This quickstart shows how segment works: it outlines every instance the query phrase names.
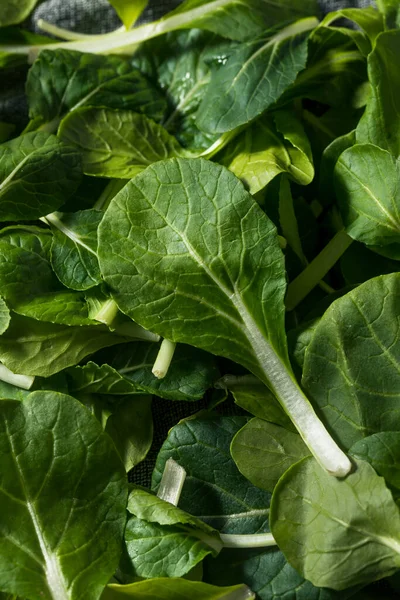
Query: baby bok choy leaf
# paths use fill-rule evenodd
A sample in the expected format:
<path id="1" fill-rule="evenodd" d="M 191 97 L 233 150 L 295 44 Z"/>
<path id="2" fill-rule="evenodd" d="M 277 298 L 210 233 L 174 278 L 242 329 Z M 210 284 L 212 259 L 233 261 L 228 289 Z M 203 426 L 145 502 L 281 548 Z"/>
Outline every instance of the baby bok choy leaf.
<path id="1" fill-rule="evenodd" d="M 99 227 L 99 262 L 103 276 L 121 310 L 143 326 L 174 342 L 185 342 L 238 362 L 258 376 L 274 393 L 292 419 L 303 439 L 319 462 L 332 474 L 343 476 L 351 469 L 351 463 L 329 435 L 296 381 L 289 362 L 284 325 L 284 298 L 286 286 L 284 262 L 275 227 L 236 177 L 223 167 L 201 159 L 171 159 L 153 164 L 126 185 L 112 201 Z"/>

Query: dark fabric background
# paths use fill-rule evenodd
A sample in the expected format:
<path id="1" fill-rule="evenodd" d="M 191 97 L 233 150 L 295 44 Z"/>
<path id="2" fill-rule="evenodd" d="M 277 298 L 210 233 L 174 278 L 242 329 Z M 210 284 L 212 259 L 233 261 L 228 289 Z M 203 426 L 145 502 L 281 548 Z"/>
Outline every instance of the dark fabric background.
<path id="1" fill-rule="evenodd" d="M 106 0 L 44 0 L 35 10 L 24 25 L 31 30 L 41 34 L 35 23 L 40 18 L 64 28 L 85 33 L 101 33 L 111 31 L 120 26 L 120 22 L 115 12 Z M 202 402 L 173 402 L 155 398 L 153 404 L 154 430 L 154 443 L 146 460 L 135 468 L 130 474 L 130 479 L 142 485 L 149 485 L 151 474 L 158 451 L 166 437 L 169 429 L 181 419 L 205 408 L 211 399 L 207 396 Z M 14 122 L 20 128 L 24 126 L 27 118 L 27 109 L 24 97 L 24 84 L 27 68 L 21 68 L 8 73 L 0 80 L 0 121 Z M 150 0 L 149 6 L 142 17 L 141 22 L 151 21 L 160 17 L 166 12 L 179 4 L 181 0 Z M 341 8 L 352 7 L 363 7 L 372 4 L 371 0 L 319 0 L 323 13 Z M 216 409 L 223 414 L 240 414 L 240 410 L 231 401 L 227 401 Z"/>

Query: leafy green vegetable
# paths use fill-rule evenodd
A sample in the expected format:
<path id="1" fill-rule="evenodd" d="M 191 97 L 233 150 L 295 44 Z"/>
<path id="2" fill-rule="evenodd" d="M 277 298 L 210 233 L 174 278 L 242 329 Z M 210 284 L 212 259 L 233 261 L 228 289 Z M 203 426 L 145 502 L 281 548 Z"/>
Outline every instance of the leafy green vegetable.
<path id="1" fill-rule="evenodd" d="M 343 446 L 348 448 L 362 438 L 381 431 L 396 430 L 398 422 L 399 362 L 399 344 L 397 326 L 399 306 L 399 273 L 372 278 L 333 303 L 316 326 L 313 336 L 305 354 L 303 377 L 303 385 L 322 414 L 325 421 Z"/>
<path id="2" fill-rule="evenodd" d="M 357 584 L 363 584 L 394 573 L 400 566 L 400 516 L 396 505 L 382 478 L 378 476 L 370 465 L 363 461 L 356 461 L 356 471 L 341 480 L 329 477 L 311 456 L 297 463 L 286 472 L 275 488 L 271 508 L 271 526 L 274 536 L 289 562 L 303 575 L 315 585 L 329 587 L 338 590 Z"/>
<path id="3" fill-rule="evenodd" d="M 5 0 L 2 4 L 2 11 L 0 17 L 0 27 L 19 23 L 29 16 L 30 13 L 38 2 L 38 0 Z"/>
<path id="4" fill-rule="evenodd" d="M 29 71 L 27 82 L 27 93 L 29 105 L 29 114 L 34 127 L 54 132 L 65 115 L 83 106 L 93 106 L 134 110 L 157 120 L 161 119 L 166 107 L 165 98 L 146 78 L 123 57 L 86 54 L 64 49 L 42 51 Z"/>
<path id="5" fill-rule="evenodd" d="M 113 334 L 106 328 L 102 326 L 89 327 L 81 326 L 70 326 L 38 321 L 30 318 L 13 314 L 10 325 L 6 331 L 0 338 L 0 359 L 10 370 L 28 375 L 38 375 L 47 377 L 79 362 L 88 355 L 93 353 L 102 348 L 127 341 L 124 337 Z"/>
<path id="6" fill-rule="evenodd" d="M 339 204 L 347 232 L 351 237 L 370 245 L 382 245 L 400 242 L 400 217 L 397 198 L 400 175 L 400 163 L 387 151 L 370 144 L 357 144 L 341 153 L 335 168 L 335 182 Z"/>
<path id="7" fill-rule="evenodd" d="M 99 363 L 91 361 L 82 367 L 78 366 L 68 371 L 73 381 L 71 390 L 81 393 L 110 394 L 116 395 L 125 394 L 150 393 L 173 400 L 199 400 L 203 397 L 205 392 L 219 376 L 219 371 L 212 356 L 206 353 L 189 346 L 178 344 L 173 359 L 166 376 L 158 380 L 152 373 L 152 368 L 158 352 L 158 346 L 151 342 L 141 342 L 120 346 L 97 355 L 93 358 Z"/>
<path id="8" fill-rule="evenodd" d="M 78 290 L 86 290 L 101 283 L 101 277 L 97 257 L 97 229 L 103 215 L 100 211 L 91 209 L 72 213 L 53 213 L 46 216 L 46 221 L 50 224 L 53 234 L 51 250 L 51 265 L 58 278 L 66 287 Z"/>
<path id="9" fill-rule="evenodd" d="M 281 475 L 293 464 L 310 453 L 299 435 L 268 422 L 255 418 L 245 425 L 235 436 L 232 441 L 231 448 L 232 457 L 241 473 L 255 485 L 261 488 L 272 492 Z"/>
<path id="10" fill-rule="evenodd" d="M 89 175 L 127 179 L 133 177 L 151 163 L 173 156 L 178 156 L 183 153 L 178 143 L 164 128 L 143 115 L 128 111 L 115 111 L 107 109 L 82 108 L 73 112 L 62 122 L 59 133 L 62 139 L 79 148 L 82 154 L 84 172 Z"/>
<path id="11" fill-rule="evenodd" d="M 95 419 L 73 398 L 54 392 L 33 392 L 23 403 L 1 402 L 2 491 L 1 502 L 0 586 L 3 591 L 31 598 L 80 598 L 97 599 L 117 565 L 125 521 L 127 485 L 122 466 L 108 437 L 104 435 Z"/>
<path id="12" fill-rule="evenodd" d="M 264 117 L 256 121 L 241 134 L 225 149 L 220 161 L 245 183 L 251 193 L 255 194 L 266 186 L 279 173 L 286 172 L 299 184 L 306 185 L 312 181 L 314 173 L 310 146 L 301 123 L 288 110 L 274 112 L 272 119 Z"/>
<path id="13" fill-rule="evenodd" d="M 10 312 L 5 301 L 1 298 L 0 299 L 0 335 L 4 333 L 8 327 L 10 322 Z"/>
<path id="14" fill-rule="evenodd" d="M 400 113 L 400 100 L 397 92 L 400 88 L 400 76 L 396 67 L 398 55 L 400 51 L 400 31 L 389 31 L 381 34 L 377 39 L 375 48 L 368 58 L 368 71 L 371 88 L 371 95 L 365 112 L 359 123 L 356 133 L 358 143 L 370 143 L 389 151 L 397 158 L 400 154 L 400 137 L 399 133 Z"/>
<path id="15" fill-rule="evenodd" d="M 0 208 L 3 221 L 21 221 L 35 219 L 57 209 L 71 196 L 78 186 L 81 176 L 80 154 L 73 148 L 65 144 L 54 136 L 41 132 L 26 134 L 0 145 Z"/>
<path id="16" fill-rule="evenodd" d="M 136 0 L 133 2 L 130 0 L 109 0 L 111 5 L 114 7 L 117 13 L 124 25 L 128 31 L 134 25 L 136 21 L 148 4 L 148 0 Z"/>
<path id="17" fill-rule="evenodd" d="M 285 275 L 282 255 L 274 226 L 235 177 L 223 168 L 203 160 L 173 159 L 151 166 L 125 186 L 111 202 L 99 227 L 99 258 L 102 274 L 121 310 L 147 329 L 153 330 L 171 341 L 188 343 L 239 362 L 263 380 L 275 394 L 291 417 L 310 449 L 332 473 L 343 474 L 349 470 L 351 464 L 328 435 L 294 378 L 288 358 L 284 328 L 284 309 Z M 232 254 L 232 237 L 241 244 Z"/>
<path id="18" fill-rule="evenodd" d="M 155 579 L 143 581 L 124 586 L 114 584 L 108 585 L 103 594 L 102 600 L 118 600 L 122 598 L 130 597 L 134 600 L 152 600 L 157 597 L 160 600 L 176 600 L 177 595 L 190 598 L 193 600 L 251 600 L 255 598 L 247 586 L 241 585 L 226 587 L 218 587 L 199 582 L 189 581 L 185 579 L 169 578 L 155 578 Z"/>
<path id="19" fill-rule="evenodd" d="M 273 31 L 267 36 L 238 46 L 227 59 L 223 69 L 216 68 L 212 71 L 211 82 L 198 114 L 198 126 L 208 132 L 223 132 L 231 130 L 252 120 L 277 101 L 280 97 L 294 82 L 299 72 L 305 67 L 307 58 L 307 34 L 317 23 L 313 17 L 288 26 L 277 33 Z"/>

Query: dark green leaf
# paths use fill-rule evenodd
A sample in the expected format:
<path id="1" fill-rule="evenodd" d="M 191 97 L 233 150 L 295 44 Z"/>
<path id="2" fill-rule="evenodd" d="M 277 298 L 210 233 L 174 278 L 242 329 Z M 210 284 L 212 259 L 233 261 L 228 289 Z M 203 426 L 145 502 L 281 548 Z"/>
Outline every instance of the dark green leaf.
<path id="1" fill-rule="evenodd" d="M 299 435 L 271 423 L 256 418 L 250 420 L 234 437 L 231 444 L 231 454 L 240 472 L 255 485 L 268 491 L 272 492 L 281 475 L 293 464 L 305 456 L 309 455 L 309 451 Z"/>
<path id="2" fill-rule="evenodd" d="M 358 459 L 367 461 L 372 465 L 376 472 L 384 478 L 388 486 L 396 488 L 396 490 L 400 490 L 400 433 L 395 431 L 391 432 L 388 431 L 374 434 L 355 443 L 350 450 L 350 454 Z"/>
<path id="3" fill-rule="evenodd" d="M 154 162 L 184 153 L 176 140 L 160 125 L 149 119 L 144 115 L 128 111 L 94 108 L 89 107 L 76 110 L 63 120 L 59 133 L 62 139 L 78 148 L 82 152 L 83 171 L 89 175 L 127 179 L 133 177 Z"/>
<path id="4" fill-rule="evenodd" d="M 36 219 L 57 209 L 71 196 L 76 189 L 81 178 L 81 165 L 80 156 L 77 150 L 65 144 L 53 135 L 41 132 L 26 134 L 0 145 L 0 208 L 3 221 L 20 221 Z"/>
<path id="5" fill-rule="evenodd" d="M 68 396 L 52 392 L 34 392 L 22 403 L 0 402 L 1 420 L 0 435 L 2 451 L 1 539 L 0 554 L 2 567 L 0 573 L 0 586 L 2 590 L 35 600 L 60 598 L 72 600 L 84 597 L 90 600 L 96 600 L 117 566 L 125 520 L 127 489 L 125 473 L 108 436 L 104 435 L 95 419 L 75 400 Z"/>
<path id="6" fill-rule="evenodd" d="M 353 585 L 362 584 L 393 574 L 400 567 L 400 517 L 398 509 L 382 478 L 378 476 L 370 465 L 363 461 L 356 461 L 356 471 L 343 479 L 333 478 L 323 470 L 312 457 L 302 460 L 288 470 L 280 480 L 274 491 L 271 509 L 271 526 L 274 537 L 288 560 L 301 574 L 315 585 L 341 590 Z"/>
<path id="7" fill-rule="evenodd" d="M 157 120 L 161 119 L 166 107 L 164 96 L 125 58 L 116 56 L 106 56 L 99 54 L 89 54 L 63 49 L 42 50 L 29 72 L 27 83 L 27 93 L 30 110 L 30 118 L 35 120 L 35 125 L 50 131 L 55 131 L 63 117 L 68 113 L 82 106 L 102 106 L 117 109 L 126 109 L 141 112 Z"/>

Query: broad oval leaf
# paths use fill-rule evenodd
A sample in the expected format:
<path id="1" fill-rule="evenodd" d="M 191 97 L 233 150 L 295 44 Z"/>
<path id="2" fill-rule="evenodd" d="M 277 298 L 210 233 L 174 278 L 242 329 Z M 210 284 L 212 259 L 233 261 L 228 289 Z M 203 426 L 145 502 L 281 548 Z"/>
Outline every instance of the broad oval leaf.
<path id="1" fill-rule="evenodd" d="M 370 465 L 363 461 L 356 461 L 356 471 L 342 480 L 331 477 L 319 466 L 313 458 L 309 457 L 302 460 L 289 469 L 280 480 L 274 491 L 271 508 L 271 527 L 274 537 L 290 563 L 307 579 L 317 586 L 324 586 L 339 590 L 358 584 L 365 584 L 392 574 L 400 567 L 400 517 L 398 509 L 382 477 L 378 476 Z"/>
<path id="2" fill-rule="evenodd" d="M 111 202 L 99 227 L 99 259 L 101 271 L 114 299 L 122 311 L 142 326 L 172 341 L 187 343 L 234 360 L 250 370 L 267 384 L 282 404 L 312 451 L 331 473 L 343 474 L 350 469 L 350 463 L 328 435 L 296 381 L 288 359 L 284 320 L 284 297 L 286 281 L 283 259 L 275 227 L 236 177 L 221 166 L 201 159 L 172 159 L 156 163 L 130 181 Z"/>
<path id="3" fill-rule="evenodd" d="M 52 50 L 43 50 L 38 57 L 29 71 L 26 89 L 28 98 L 30 118 L 34 120 L 33 126 L 54 132 L 66 114 L 82 106 L 100 106 L 118 109 L 128 109 L 143 113 L 156 120 L 161 119 L 166 107 L 166 101 L 162 93 L 124 57 L 78 52 L 54 47 Z"/>
<path id="4" fill-rule="evenodd" d="M 38 375 L 46 377 L 78 363 L 84 358 L 102 348 L 128 341 L 124 337 L 111 333 L 106 327 L 100 326 L 89 327 L 85 326 L 71 326 L 39 321 L 13 313 L 9 327 L 0 338 L 0 359 L 12 372 L 30 375 Z"/>
<path id="5" fill-rule="evenodd" d="M 130 597 L 134 600 L 152 600 L 156 598 L 159 600 L 176 600 L 177 597 L 188 598 L 192 600 L 254 600 L 255 596 L 247 586 L 243 585 L 238 585 L 226 587 L 219 587 L 200 582 L 190 581 L 183 578 L 156 578 L 152 579 L 127 585 L 110 584 L 106 588 L 102 596 L 102 600 L 123 600 Z"/>
<path id="6" fill-rule="evenodd" d="M 101 283 L 101 278 L 97 256 L 97 229 L 103 215 L 101 211 L 90 209 L 69 214 L 68 213 L 47 215 L 46 219 L 53 231 L 53 237 L 51 249 L 51 265 L 59 280 L 67 287 L 77 290 L 86 290 Z"/>
<path id="7" fill-rule="evenodd" d="M 26 134 L 0 145 L 0 209 L 3 221 L 23 221 L 36 219 L 56 210 L 66 202 L 76 189 L 82 176 L 80 155 L 76 149 L 66 144 L 53 135 L 40 132 Z"/>
<path id="8" fill-rule="evenodd" d="M 400 211 L 398 197 L 398 193 L 400 181 L 400 158 L 396 160 L 389 152 L 370 144 L 358 144 L 342 152 L 335 167 L 335 183 L 338 201 L 347 233 L 355 239 L 369 245 L 381 246 L 400 242 Z"/>
<path id="9" fill-rule="evenodd" d="M 34 392 L 22 403 L 1 402 L 0 442 L 2 449 L 1 539 L 0 552 L 2 567 L 0 574 L 0 586 L 2 590 L 35 600 L 42 598 L 70 600 L 85 598 L 96 600 L 118 564 L 122 536 L 125 524 L 125 510 L 127 495 L 127 484 L 124 470 L 109 438 L 102 431 L 100 426 L 82 405 L 72 398 L 55 392 Z"/>
<path id="10" fill-rule="evenodd" d="M 253 418 L 234 437 L 231 444 L 231 452 L 233 459 L 241 473 L 255 485 L 268 491 L 272 492 L 279 479 L 290 466 L 309 454 L 308 449 L 298 434 L 257 418 Z"/>
<path id="11" fill-rule="evenodd" d="M 305 352 L 303 376 L 303 385 L 322 414 L 325 421 L 343 446 L 348 449 L 357 441 L 376 432 L 398 429 L 400 415 L 400 339 L 397 325 L 400 308 L 400 273 L 395 273 L 371 279 L 337 300 L 331 305 L 317 325 L 310 343 Z"/>
<path id="12" fill-rule="evenodd" d="M 176 140 L 160 125 L 149 119 L 144 115 L 128 111 L 94 108 L 83 108 L 69 114 L 61 124 L 59 134 L 61 138 L 79 149 L 82 153 L 83 171 L 89 175 L 117 178 L 128 179 L 143 171 L 151 163 L 171 157 L 180 155 L 184 152 Z"/>
<path id="13" fill-rule="evenodd" d="M 0 19 L 0 27 L 4 27 L 8 25 L 18 24 L 19 23 L 28 17 L 30 13 L 38 2 L 38 0 L 4 0 L 2 3 Z"/>
<path id="14" fill-rule="evenodd" d="M 197 121 L 200 128 L 207 132 L 223 132 L 232 130 L 252 120 L 280 99 L 280 97 L 294 82 L 299 72 L 305 68 L 307 59 L 307 34 L 317 23 L 316 19 L 311 18 L 302 20 L 268 36 L 239 45 L 229 56 L 223 68 L 214 68 L 207 93 L 199 109 Z"/>

